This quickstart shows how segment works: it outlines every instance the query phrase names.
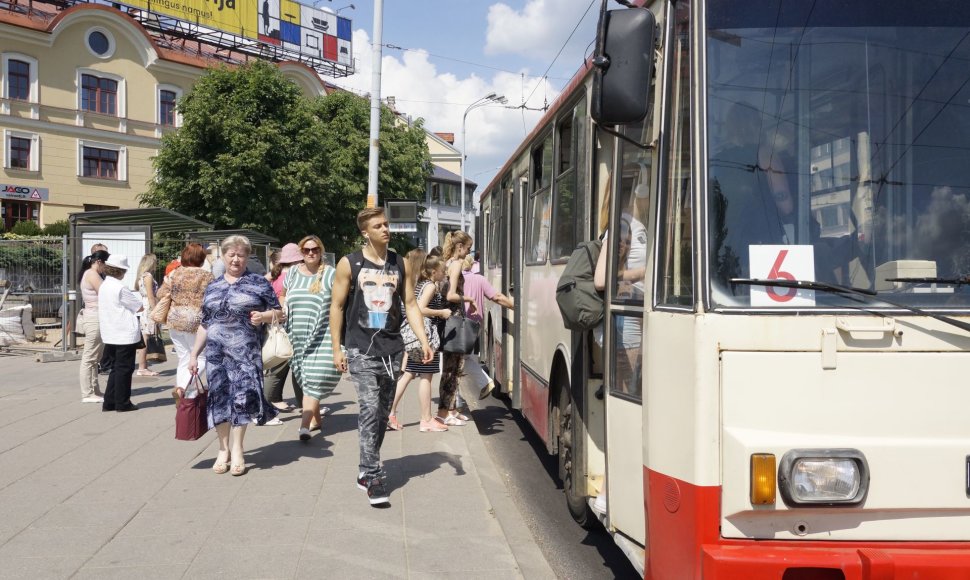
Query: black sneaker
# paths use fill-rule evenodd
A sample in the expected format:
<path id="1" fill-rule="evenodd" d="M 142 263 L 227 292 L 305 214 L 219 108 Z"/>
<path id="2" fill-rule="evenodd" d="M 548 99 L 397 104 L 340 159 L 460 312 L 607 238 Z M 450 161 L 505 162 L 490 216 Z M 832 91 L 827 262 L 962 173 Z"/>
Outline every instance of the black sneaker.
<path id="1" fill-rule="evenodd" d="M 383 483 L 380 478 L 376 478 L 369 481 L 367 487 L 367 493 L 369 501 L 372 506 L 387 504 L 389 504 L 389 499 L 387 491 Z"/>

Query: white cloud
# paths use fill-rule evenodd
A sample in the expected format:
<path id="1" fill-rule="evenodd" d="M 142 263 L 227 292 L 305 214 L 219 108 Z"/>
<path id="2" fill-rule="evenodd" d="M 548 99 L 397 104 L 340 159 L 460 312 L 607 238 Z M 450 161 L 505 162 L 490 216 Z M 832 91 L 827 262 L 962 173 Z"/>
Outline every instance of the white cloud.
<path id="1" fill-rule="evenodd" d="M 519 74 L 499 72 L 488 78 L 474 74 L 461 78 L 453 74 L 440 72 L 424 51 L 409 51 L 398 54 L 383 54 L 381 98 L 395 97 L 396 107 L 402 113 L 425 120 L 425 127 L 432 132 L 455 133 L 457 148 L 461 148 L 462 117 L 468 105 L 493 92 L 507 97 L 510 105 L 517 105 L 534 87 L 535 79 L 526 78 L 525 87 Z M 541 112 L 517 110 L 494 106 L 486 106 L 469 111 L 466 122 L 467 150 L 466 177 L 482 186 L 486 185 L 541 117 Z M 350 77 L 333 81 L 337 85 L 362 93 L 370 93 L 372 78 L 370 37 L 366 31 L 359 29 L 354 31 L 356 73 Z M 529 104 L 536 107 L 541 106 L 545 97 L 551 103 L 559 93 L 549 84 L 536 90 Z M 521 73 L 530 74 L 529 69 L 521 69 Z"/>
<path id="2" fill-rule="evenodd" d="M 521 10 L 516 10 L 503 2 L 489 6 L 485 52 L 489 54 L 515 54 L 535 59 L 548 65 L 566 41 L 570 33 L 590 6 L 589 0 L 528 0 Z M 595 33 L 595 25 L 598 12 L 594 7 L 590 8 L 584 20 L 557 61 L 558 65 L 568 64 L 567 68 L 574 71 L 582 61 L 587 46 Z"/>

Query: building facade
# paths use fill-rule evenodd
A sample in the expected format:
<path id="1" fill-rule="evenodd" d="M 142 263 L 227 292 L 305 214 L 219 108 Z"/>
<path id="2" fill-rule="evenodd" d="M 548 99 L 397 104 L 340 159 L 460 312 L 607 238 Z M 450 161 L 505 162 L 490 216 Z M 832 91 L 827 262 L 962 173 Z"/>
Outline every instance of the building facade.
<path id="1" fill-rule="evenodd" d="M 196 50 L 152 35 L 127 14 L 107 6 L 81 3 L 65 10 L 35 0 L 27 13 L 15 11 L 16 4 L 0 10 L 0 160 L 0 223 L 7 231 L 18 221 L 33 220 L 42 226 L 68 217 L 70 213 L 93 210 L 135 208 L 154 175 L 151 158 L 156 155 L 163 135 L 181 124 L 174 104 L 211 65 L 238 62 L 200 46 Z M 324 94 L 324 84 L 314 70 L 300 63 L 286 62 L 278 64 L 284 75 L 297 83 L 308 97 Z"/>
<path id="2" fill-rule="evenodd" d="M 429 133 L 427 140 L 434 170 L 428 181 L 424 205 L 426 209 L 419 223 L 419 231 L 426 248 L 442 245 L 447 232 L 461 229 L 461 198 L 459 193 L 461 189 L 461 151 L 455 147 L 453 134 Z M 472 195 L 478 185 L 465 177 L 465 229 L 474 238 L 476 201 Z"/>

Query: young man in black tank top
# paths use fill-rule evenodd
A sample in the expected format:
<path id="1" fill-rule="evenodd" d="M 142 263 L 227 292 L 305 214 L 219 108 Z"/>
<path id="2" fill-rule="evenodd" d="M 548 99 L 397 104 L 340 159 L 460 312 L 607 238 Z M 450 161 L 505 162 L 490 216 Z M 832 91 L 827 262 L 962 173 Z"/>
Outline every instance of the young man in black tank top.
<path id="1" fill-rule="evenodd" d="M 357 392 L 359 405 L 359 421 L 360 469 L 357 480 L 357 486 L 366 491 L 371 505 L 389 504 L 388 495 L 381 478 L 380 453 L 398 377 L 401 373 L 404 344 L 400 334 L 402 303 L 409 323 L 421 341 L 425 364 L 434 358 L 424 332 L 422 317 L 415 298 L 413 282 L 406 275 L 403 259 L 388 249 L 390 238 L 388 221 L 382 208 L 367 208 L 358 213 L 357 224 L 366 241 L 362 250 L 344 257 L 338 263 L 333 284 L 330 322 L 335 366 L 341 371 L 349 371 Z"/>

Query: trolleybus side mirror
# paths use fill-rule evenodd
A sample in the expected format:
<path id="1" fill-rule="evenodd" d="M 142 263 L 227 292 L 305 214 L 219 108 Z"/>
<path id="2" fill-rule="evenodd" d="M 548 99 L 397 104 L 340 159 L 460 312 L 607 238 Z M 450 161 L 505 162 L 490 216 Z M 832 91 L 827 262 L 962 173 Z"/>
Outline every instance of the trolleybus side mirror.
<path id="1" fill-rule="evenodd" d="M 648 112 L 648 93 L 650 89 L 655 38 L 655 18 L 649 10 L 642 8 L 629 8 L 603 12 L 599 22 L 595 53 L 592 63 L 595 68 L 593 79 L 591 113 L 593 120 L 602 125 L 615 125 L 631 123 L 642 120 Z"/>

